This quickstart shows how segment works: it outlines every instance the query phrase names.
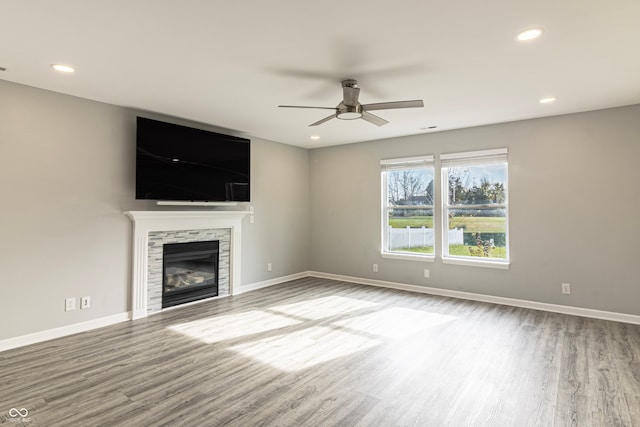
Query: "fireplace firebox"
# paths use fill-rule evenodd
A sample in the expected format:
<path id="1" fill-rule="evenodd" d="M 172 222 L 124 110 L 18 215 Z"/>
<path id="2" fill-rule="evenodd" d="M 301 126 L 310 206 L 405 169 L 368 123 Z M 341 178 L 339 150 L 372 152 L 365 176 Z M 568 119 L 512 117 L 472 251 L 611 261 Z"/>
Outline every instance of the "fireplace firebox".
<path id="1" fill-rule="evenodd" d="M 162 308 L 164 308 L 212 297 L 218 295 L 218 273 L 219 241 L 204 241 L 163 244 L 163 275 Z"/>

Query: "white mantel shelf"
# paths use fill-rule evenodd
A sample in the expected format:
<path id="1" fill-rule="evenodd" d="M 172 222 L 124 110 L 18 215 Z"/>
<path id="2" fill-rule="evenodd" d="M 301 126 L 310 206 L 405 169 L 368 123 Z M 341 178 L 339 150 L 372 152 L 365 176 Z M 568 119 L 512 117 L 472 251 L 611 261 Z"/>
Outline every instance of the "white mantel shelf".
<path id="1" fill-rule="evenodd" d="M 240 285 L 241 233 L 242 218 L 250 211 L 133 211 L 123 212 L 134 222 L 133 240 L 132 303 L 132 319 L 147 317 L 147 289 L 148 267 L 148 253 L 149 233 L 156 231 L 169 231 L 203 229 L 218 229 L 222 228 L 231 229 L 231 245 L 230 292 L 232 296 L 235 288 Z"/>
<path id="2" fill-rule="evenodd" d="M 240 219 L 251 212 L 247 211 L 235 211 L 220 210 L 216 211 L 128 211 L 123 213 L 130 217 L 136 224 L 138 220 L 153 221 L 178 221 L 182 222 L 186 220 L 194 220 L 198 221 L 203 220 L 207 222 L 226 218 L 236 218 Z"/>

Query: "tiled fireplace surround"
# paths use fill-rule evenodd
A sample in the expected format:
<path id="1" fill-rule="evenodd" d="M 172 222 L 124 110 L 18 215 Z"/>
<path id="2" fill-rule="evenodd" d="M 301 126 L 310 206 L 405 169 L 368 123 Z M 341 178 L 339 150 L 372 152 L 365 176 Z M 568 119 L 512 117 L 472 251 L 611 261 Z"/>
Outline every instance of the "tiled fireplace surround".
<path id="1" fill-rule="evenodd" d="M 148 234 L 147 299 L 147 314 L 162 311 L 163 265 L 163 244 L 209 241 L 219 240 L 218 275 L 218 296 L 230 296 L 229 281 L 230 255 L 230 242 L 231 230 L 227 228 L 219 228 L 220 229 L 184 230 L 154 231 Z"/>
<path id="2" fill-rule="evenodd" d="M 243 211 L 131 211 L 126 213 L 134 222 L 132 294 L 132 318 L 136 319 L 161 310 L 162 284 L 162 245 L 166 243 L 178 243 L 211 240 L 220 240 L 219 269 L 219 296 L 233 295 L 234 286 L 240 285 L 240 250 L 242 217 L 248 213 Z"/>

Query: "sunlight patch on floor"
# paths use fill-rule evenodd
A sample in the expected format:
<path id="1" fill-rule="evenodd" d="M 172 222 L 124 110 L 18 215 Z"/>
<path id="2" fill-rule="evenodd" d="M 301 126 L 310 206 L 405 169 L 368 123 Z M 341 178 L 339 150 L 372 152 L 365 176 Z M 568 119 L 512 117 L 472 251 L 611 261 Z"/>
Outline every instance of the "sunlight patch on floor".
<path id="1" fill-rule="evenodd" d="M 378 303 L 351 298 L 336 296 L 329 296 L 288 304 L 272 307 L 269 310 L 283 313 L 294 316 L 317 320 L 340 315 L 351 312 L 378 306 Z"/>
<path id="2" fill-rule="evenodd" d="M 265 312 L 260 310 L 242 313 L 201 319 L 168 327 L 168 329 L 199 340 L 205 343 L 209 344 L 273 330 L 298 324 L 300 321 L 287 317 Z"/>
<path id="3" fill-rule="evenodd" d="M 404 338 L 433 327 L 438 326 L 456 319 L 455 317 L 441 314 L 409 309 L 406 308 L 394 307 L 371 313 L 332 322 L 335 325 L 365 332 L 369 334 L 376 335 L 387 338 Z"/>
<path id="4" fill-rule="evenodd" d="M 304 369 L 361 351 L 368 349 L 380 344 L 380 341 L 373 339 L 324 326 L 316 326 L 284 335 L 256 340 L 230 347 L 230 349 L 240 354 L 284 371 L 290 372 Z"/>
<path id="5" fill-rule="evenodd" d="M 406 308 L 394 307 L 372 312 L 367 311 L 380 304 L 372 302 L 338 296 L 329 296 L 241 313 L 207 318 L 171 326 L 167 329 L 209 344 L 246 337 L 245 341 L 230 343 L 229 349 L 241 355 L 281 370 L 291 372 L 308 368 L 384 344 L 394 340 L 407 337 L 428 329 L 453 321 L 456 317 Z M 304 326 L 306 322 L 315 323 L 320 320 L 324 325 Z M 292 330 L 278 330 L 294 326 Z M 270 332 L 267 337 L 259 335 Z"/>

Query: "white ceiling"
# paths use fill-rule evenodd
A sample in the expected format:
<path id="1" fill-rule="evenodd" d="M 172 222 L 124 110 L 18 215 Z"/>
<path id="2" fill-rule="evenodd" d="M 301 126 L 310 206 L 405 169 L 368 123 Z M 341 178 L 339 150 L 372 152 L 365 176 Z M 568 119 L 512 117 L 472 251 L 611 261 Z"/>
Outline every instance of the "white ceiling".
<path id="1" fill-rule="evenodd" d="M 30 1 L 4 0 L 0 8 L 0 55 L 1 79 L 117 105 L 161 113 L 221 127 L 255 137 L 306 147 L 341 144 L 640 103 L 640 0 L 487 0 L 483 1 L 389 0 L 347 1 L 259 0 L 36 0 Z M 423 99 L 425 108 L 375 111 L 391 123 L 380 128 L 362 120 L 348 121 L 332 120 L 315 128 L 308 125 L 330 114 L 326 110 L 277 108 L 281 104 L 335 107 L 342 98 L 341 79 L 358 79 L 361 103 Z M 519 42 L 514 38 L 520 31 L 539 26 L 545 31 L 537 41 Z M 63 75 L 50 69 L 52 63 L 67 63 L 78 70 L 72 75 Z M 549 96 L 557 97 L 556 103 L 543 105 L 537 100 Z M 320 135 L 319 141 L 310 140 L 311 135 Z"/>

